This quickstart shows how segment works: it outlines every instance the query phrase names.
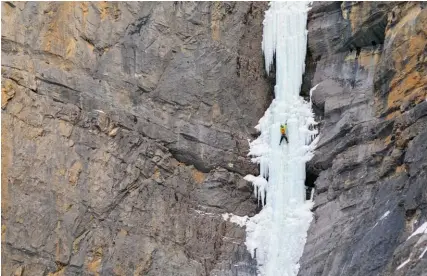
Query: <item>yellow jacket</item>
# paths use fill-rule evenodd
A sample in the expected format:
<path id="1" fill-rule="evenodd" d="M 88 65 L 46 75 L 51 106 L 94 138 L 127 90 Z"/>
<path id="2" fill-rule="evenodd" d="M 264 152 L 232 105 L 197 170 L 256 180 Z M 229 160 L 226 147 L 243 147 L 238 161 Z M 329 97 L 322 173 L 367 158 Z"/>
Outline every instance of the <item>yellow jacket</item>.
<path id="1" fill-rule="evenodd" d="M 284 135 L 286 132 L 286 125 L 284 126 L 285 125 L 281 125 L 280 130 L 282 135 Z"/>

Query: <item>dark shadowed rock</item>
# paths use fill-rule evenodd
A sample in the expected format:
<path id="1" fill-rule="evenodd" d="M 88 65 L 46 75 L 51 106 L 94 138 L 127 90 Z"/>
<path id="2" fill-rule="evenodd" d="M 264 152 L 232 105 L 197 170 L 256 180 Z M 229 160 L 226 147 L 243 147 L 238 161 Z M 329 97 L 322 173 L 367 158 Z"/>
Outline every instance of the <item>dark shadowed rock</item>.
<path id="1" fill-rule="evenodd" d="M 313 6 L 309 21 L 309 49 L 317 59 L 316 66 L 311 79 L 312 86 L 319 84 L 312 97 L 321 117 L 320 140 L 313 159 L 308 164 L 309 171 L 317 173 L 314 214 L 315 218 L 309 231 L 299 275 L 358 275 L 362 276 L 393 275 L 425 275 L 426 255 L 420 258 L 426 245 L 425 235 L 406 241 L 407 237 L 427 220 L 426 211 L 426 140 L 426 93 L 424 60 L 426 40 L 424 35 L 426 11 L 419 2 L 347 2 L 343 3 L 319 2 Z M 408 259 L 407 265 L 400 266 Z"/>

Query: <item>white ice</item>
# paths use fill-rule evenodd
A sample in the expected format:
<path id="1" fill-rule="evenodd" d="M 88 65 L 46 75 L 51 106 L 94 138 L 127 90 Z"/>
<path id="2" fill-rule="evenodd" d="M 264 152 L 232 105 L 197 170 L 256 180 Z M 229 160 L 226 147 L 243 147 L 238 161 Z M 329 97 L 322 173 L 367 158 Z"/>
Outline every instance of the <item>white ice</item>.
<path id="1" fill-rule="evenodd" d="M 260 164 L 260 176 L 249 175 L 244 178 L 255 185 L 255 193 L 261 204 L 265 205 L 259 214 L 249 219 L 246 224 L 247 237 L 246 246 L 258 263 L 259 275 L 266 276 L 292 276 L 297 275 L 299 268 L 298 262 L 303 252 L 308 229 L 312 218 L 311 208 L 314 202 L 305 200 L 305 164 L 312 158 L 314 149 L 318 140 L 314 117 L 311 107 L 311 102 L 306 102 L 299 94 L 305 67 L 307 36 L 306 24 L 307 20 L 308 2 L 271 2 L 270 7 L 265 15 L 262 48 L 264 52 L 267 72 L 269 72 L 275 58 L 276 64 L 276 73 L 275 98 L 255 128 L 261 132 L 259 137 L 250 143 L 250 153 L 252 161 Z M 284 141 L 280 146 L 280 125 L 287 123 L 288 144 Z M 264 198 L 265 192 L 267 197 L 265 202 Z"/>

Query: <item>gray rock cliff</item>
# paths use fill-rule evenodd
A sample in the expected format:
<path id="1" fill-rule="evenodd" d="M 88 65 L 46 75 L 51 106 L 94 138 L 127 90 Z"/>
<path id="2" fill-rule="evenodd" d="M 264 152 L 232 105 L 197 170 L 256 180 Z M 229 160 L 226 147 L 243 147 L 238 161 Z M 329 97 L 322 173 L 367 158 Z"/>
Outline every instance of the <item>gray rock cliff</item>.
<path id="1" fill-rule="evenodd" d="M 319 144 L 314 157 L 308 164 L 309 172 L 317 177 L 314 183 L 316 188 L 314 216 L 301 262 L 300 275 L 327 276 L 427 275 L 427 254 L 420 258 L 427 245 L 426 235 L 417 235 L 407 240 L 411 233 L 427 220 L 427 79 L 426 75 L 427 63 L 427 11 L 423 2 L 316 2 L 309 14 L 307 71 L 305 78 L 305 93 L 309 86 L 319 85 L 313 96 L 316 112 L 321 123 Z M 409 258 L 409 263 L 399 268 Z"/>
<path id="2" fill-rule="evenodd" d="M 248 141 L 253 136 L 253 128 L 271 101 L 269 82 L 265 77 L 261 47 L 263 13 L 268 3 L 196 2 L 2 2 L 2 268 L 5 275 L 254 275 L 256 265 L 244 246 L 245 233 L 243 228 L 222 219 L 221 214 L 228 212 L 240 215 L 254 215 L 257 207 L 249 185 L 241 177 L 258 169 L 247 159 Z"/>

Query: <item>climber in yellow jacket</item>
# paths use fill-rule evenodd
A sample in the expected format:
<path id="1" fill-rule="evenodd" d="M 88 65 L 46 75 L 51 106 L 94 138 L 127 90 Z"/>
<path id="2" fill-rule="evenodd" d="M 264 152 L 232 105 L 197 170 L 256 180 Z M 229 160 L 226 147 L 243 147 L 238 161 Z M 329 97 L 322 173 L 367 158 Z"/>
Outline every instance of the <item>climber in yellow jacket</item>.
<path id="1" fill-rule="evenodd" d="M 288 142 L 288 140 L 286 134 L 287 125 L 285 124 L 283 125 L 281 125 L 280 128 L 281 134 L 281 138 L 279 144 L 279 146 L 282 142 L 284 138 L 286 141 L 287 144 Z"/>

